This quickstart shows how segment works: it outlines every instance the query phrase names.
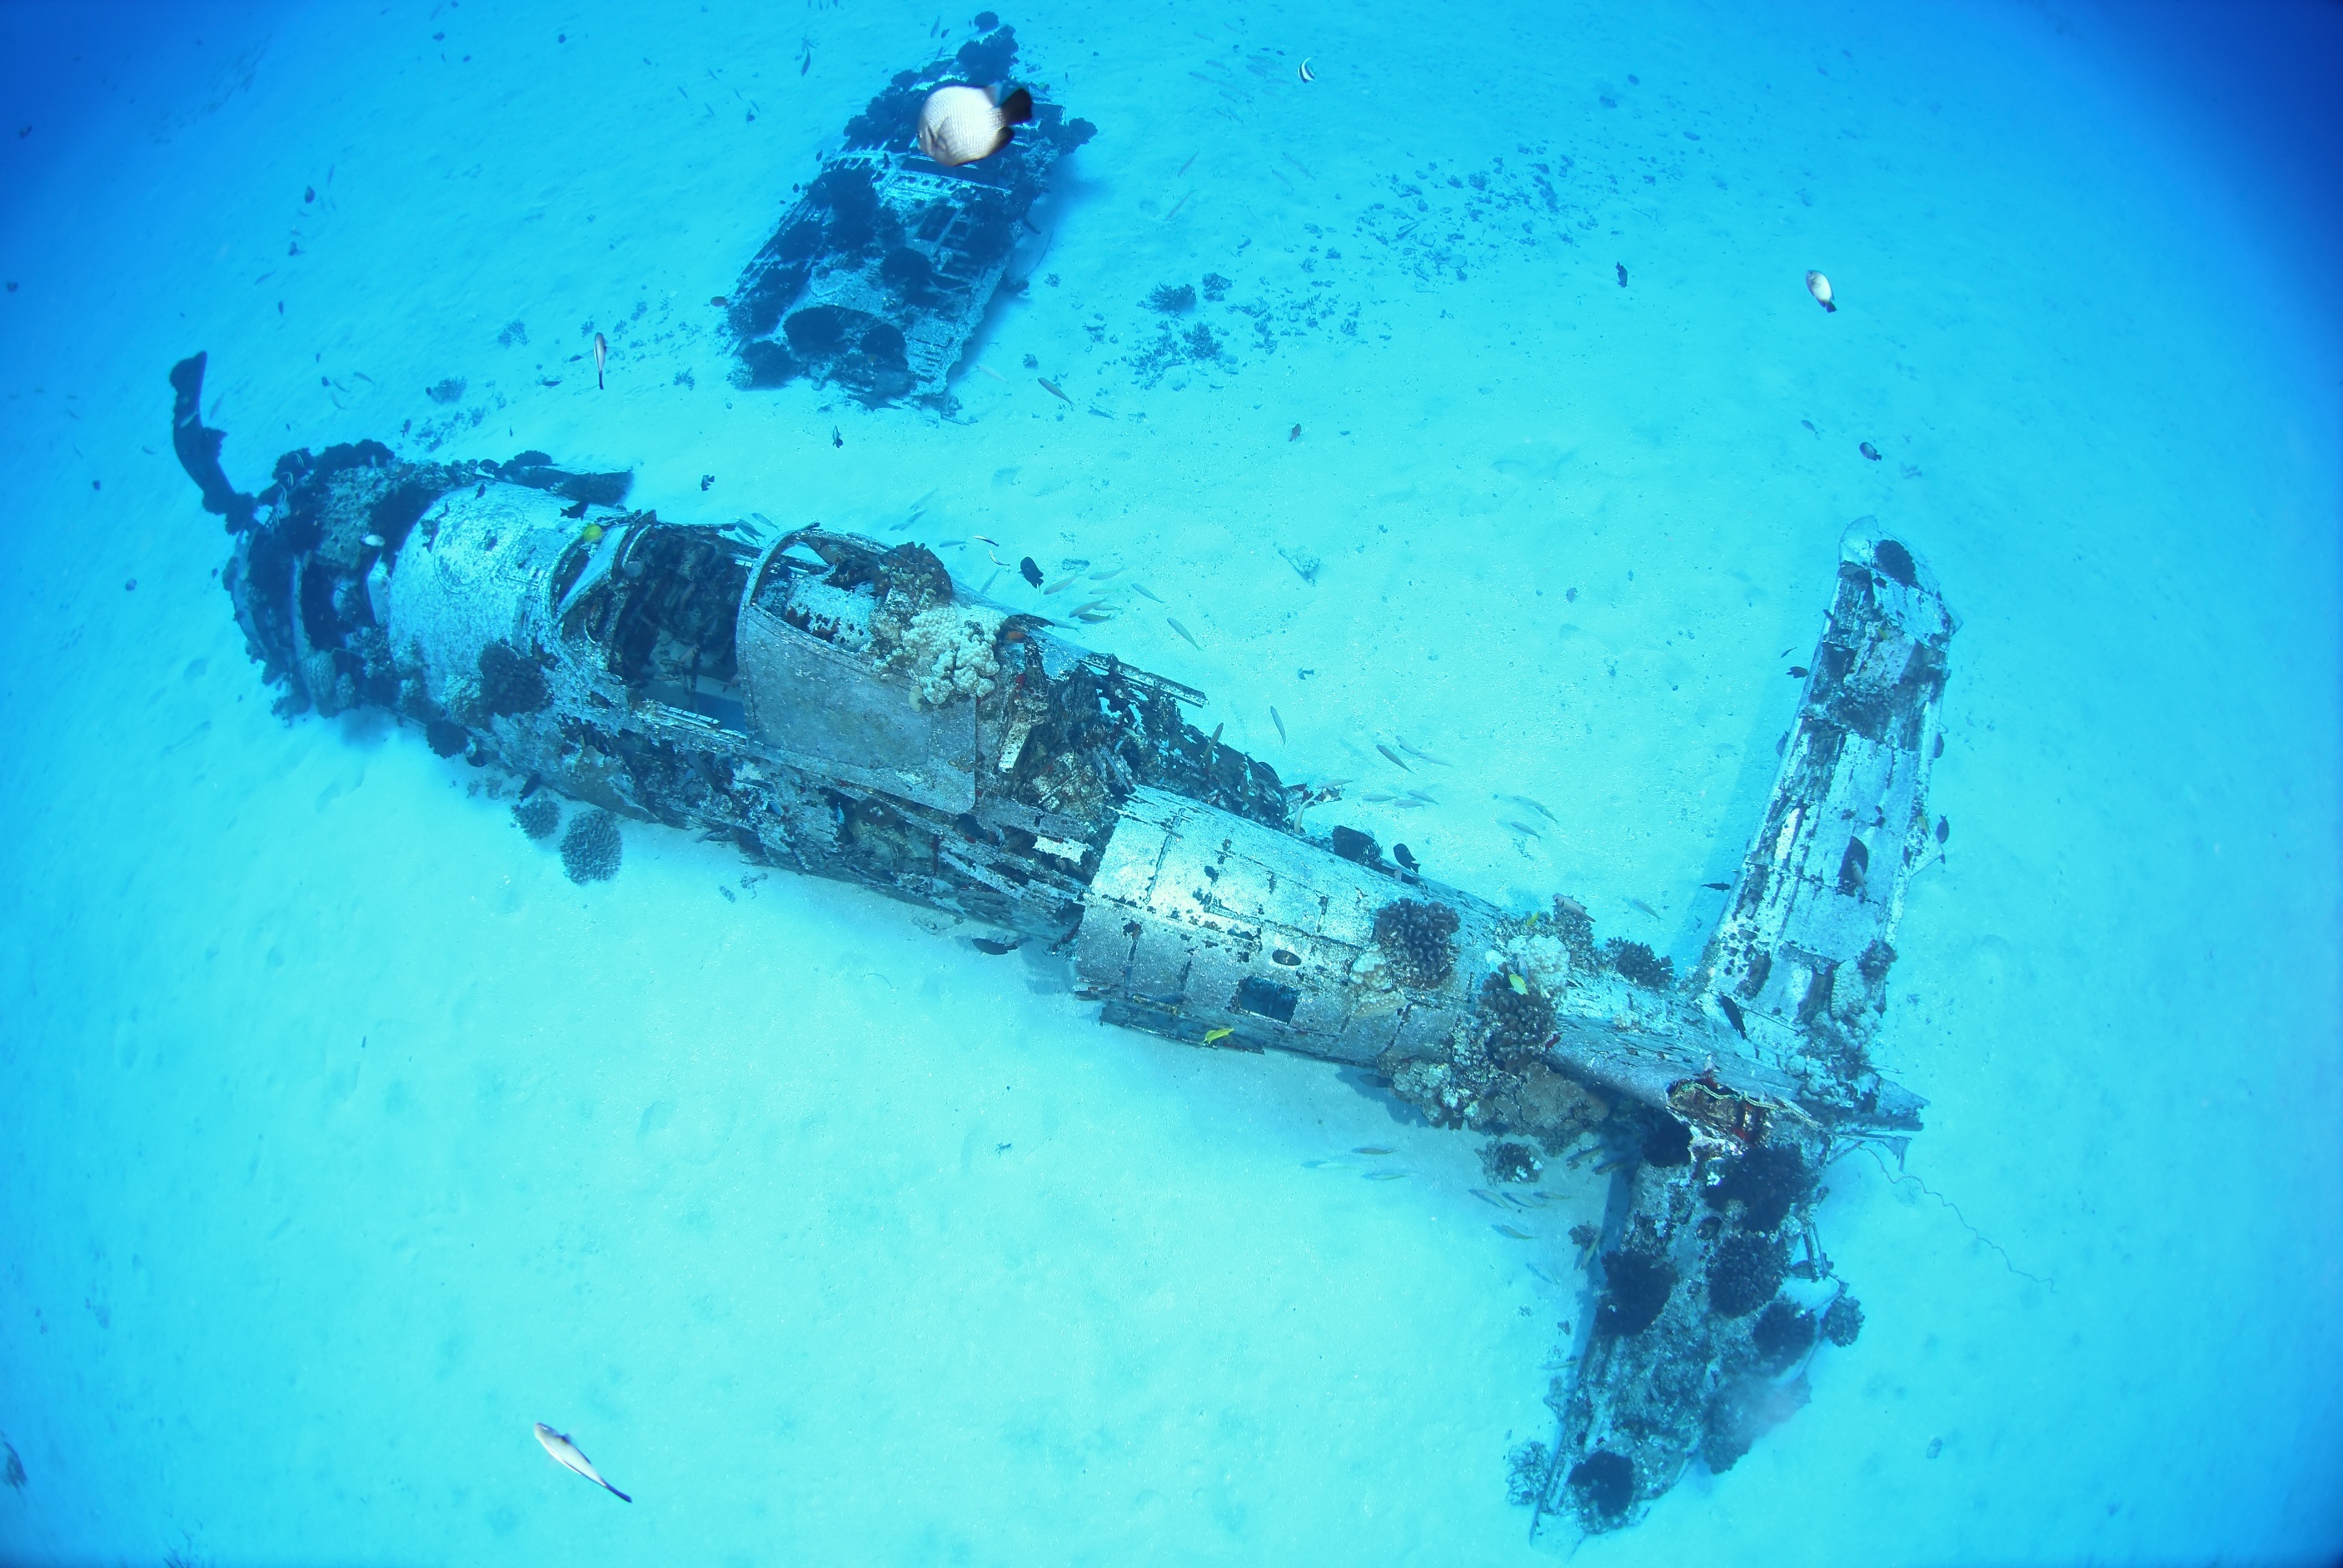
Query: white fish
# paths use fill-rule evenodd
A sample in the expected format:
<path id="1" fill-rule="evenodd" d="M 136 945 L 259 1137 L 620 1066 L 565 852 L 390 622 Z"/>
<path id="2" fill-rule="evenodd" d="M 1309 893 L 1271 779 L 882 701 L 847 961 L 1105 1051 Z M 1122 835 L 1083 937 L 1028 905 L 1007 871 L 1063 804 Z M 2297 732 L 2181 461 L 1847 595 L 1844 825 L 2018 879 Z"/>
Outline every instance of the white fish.
<path id="1" fill-rule="evenodd" d="M 922 108 L 917 131 L 918 146 L 924 155 L 944 166 L 957 166 L 993 156 L 1007 146 L 1013 136 L 1010 127 L 1032 118 L 1031 93 L 1021 87 L 996 102 L 992 90 L 958 84 L 939 88 L 930 95 Z"/>
<path id="2" fill-rule="evenodd" d="M 1809 270 L 1805 275 L 1805 284 L 1810 294 L 1828 312 L 1835 312 L 1836 307 L 1833 300 L 1833 289 L 1828 278 L 1818 271 Z"/>
<path id="3" fill-rule="evenodd" d="M 597 332 L 594 337 L 593 350 L 598 376 L 598 389 L 605 389 L 604 372 L 608 352 L 608 343 L 603 334 Z"/>
<path id="4" fill-rule="evenodd" d="M 610 1492 L 622 1502 L 631 1503 L 631 1498 L 608 1483 L 569 1439 L 541 1422 L 534 1425 L 536 1436 L 550 1456 L 558 1463 Z"/>

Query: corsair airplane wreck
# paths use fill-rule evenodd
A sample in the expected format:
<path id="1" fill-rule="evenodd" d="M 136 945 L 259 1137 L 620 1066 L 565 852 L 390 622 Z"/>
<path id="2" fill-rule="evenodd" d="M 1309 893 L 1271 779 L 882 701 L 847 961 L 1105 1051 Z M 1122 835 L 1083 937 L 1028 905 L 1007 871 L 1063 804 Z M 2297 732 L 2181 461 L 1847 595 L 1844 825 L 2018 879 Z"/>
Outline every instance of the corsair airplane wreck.
<path id="1" fill-rule="evenodd" d="M 1685 981 L 1640 943 L 1601 941 L 1574 900 L 1516 915 L 1391 861 L 1370 835 L 1332 823 L 1340 792 L 1299 788 L 1185 719 L 1202 694 L 1061 638 L 1049 619 L 989 603 L 926 548 L 823 530 L 676 526 L 627 504 L 629 476 L 571 470 L 536 452 L 502 461 L 408 462 L 375 441 L 285 455 L 257 496 L 236 491 L 217 461 L 222 434 L 200 424 L 201 355 L 175 367 L 176 454 L 233 538 L 223 586 L 284 714 L 377 708 L 412 723 L 435 751 L 511 774 L 550 819 L 549 790 L 610 830 L 608 812 L 729 841 L 752 863 L 847 880 L 974 922 L 990 951 L 1022 945 L 1065 966 L 1108 1023 L 1199 1044 L 1289 1050 L 1373 1071 L 1431 1121 L 1486 1140 L 1492 1172 L 1534 1176 L 1539 1159 L 1594 1148 L 1609 1190 L 1600 1225 L 1580 1226 L 1567 1277 L 1584 1280 L 1567 1371 L 1552 1382 L 1553 1440 L 1514 1452 L 1513 1487 L 1540 1527 L 1605 1532 L 1635 1522 L 1695 1458 L 1721 1472 L 1805 1401 L 1810 1358 L 1855 1337 L 1862 1313 L 1815 1237 L 1820 1174 L 1833 1157 L 1866 1140 L 1900 1152 L 1922 1106 L 1871 1066 L 1906 879 L 1935 846 L 1925 803 L 1954 622 L 1925 566 L 1906 545 L 1860 524 L 1842 541 L 1827 616 L 1776 779 L 1702 960 Z"/>

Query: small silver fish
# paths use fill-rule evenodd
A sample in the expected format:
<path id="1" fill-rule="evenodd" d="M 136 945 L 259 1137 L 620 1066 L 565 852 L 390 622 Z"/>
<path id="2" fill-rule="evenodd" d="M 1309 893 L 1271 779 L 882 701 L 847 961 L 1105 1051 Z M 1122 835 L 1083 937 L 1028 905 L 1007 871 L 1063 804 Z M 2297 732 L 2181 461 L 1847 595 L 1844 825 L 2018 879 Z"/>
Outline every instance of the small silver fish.
<path id="1" fill-rule="evenodd" d="M 1060 593 L 1073 583 L 1077 578 L 1072 576 L 1068 576 L 1046 587 L 1043 590 L 1045 596 Z"/>
<path id="2" fill-rule="evenodd" d="M 1163 603 L 1159 598 L 1142 585 L 1135 582 L 1131 586 L 1137 593 L 1153 602 Z"/>
<path id="3" fill-rule="evenodd" d="M 1453 767 L 1453 764 L 1425 752 L 1406 743 L 1403 738 L 1395 738 L 1401 750 L 1419 759 L 1442 767 Z"/>
<path id="4" fill-rule="evenodd" d="M 1493 799 L 1522 806 L 1534 811 L 1551 821 L 1558 822 L 1558 819 L 1554 812 L 1534 799 L 1525 796 L 1496 794 Z"/>
<path id="5" fill-rule="evenodd" d="M 1329 1169 L 1348 1169 L 1348 1163 L 1342 1161 L 1329 1159 L 1321 1159 L 1302 1162 L 1302 1168 L 1308 1170 Z"/>
<path id="6" fill-rule="evenodd" d="M 1483 1201 L 1503 1209 L 1504 1205 L 1498 1195 L 1488 1191 L 1480 1189 L 1470 1190 L 1472 1195 Z"/>
<path id="7" fill-rule="evenodd" d="M 1201 645 L 1194 637 L 1177 619 L 1167 618 L 1167 624 L 1185 640 L 1201 651 Z"/>
<path id="8" fill-rule="evenodd" d="M 1387 1156 L 1396 1152 L 1393 1149 L 1381 1146 L 1361 1146 L 1354 1149 L 1352 1152 L 1368 1156 Z"/>
<path id="9" fill-rule="evenodd" d="M 1091 573 L 1089 580 L 1095 582 L 1110 580 L 1127 568 L 1119 566 Z"/>
<path id="10" fill-rule="evenodd" d="M 535 1434 L 548 1454 L 558 1463 L 608 1491 L 622 1502 L 631 1503 L 631 1498 L 604 1479 L 568 1436 L 540 1422 L 534 1423 Z"/>
<path id="11" fill-rule="evenodd" d="M 920 152 L 935 162 L 950 168 L 977 161 L 1001 152 L 1012 139 L 1011 126 L 1032 119 L 1031 93 L 1021 87 L 998 98 L 992 90 L 965 85 L 942 85 L 930 94 L 922 107 L 915 136 Z"/>
<path id="12" fill-rule="evenodd" d="M 1405 1172 L 1393 1171 L 1379 1171 L 1367 1173 L 1364 1179 L 1373 1181 L 1386 1181 L 1405 1179 Z"/>
<path id="13" fill-rule="evenodd" d="M 608 353 L 607 340 L 602 333 L 596 332 L 593 342 L 593 350 L 598 377 L 598 389 L 605 389 L 604 369 Z"/>
<path id="14" fill-rule="evenodd" d="M 1630 898 L 1627 901 L 1630 906 L 1655 920 L 1660 918 L 1656 910 L 1641 900 Z"/>
<path id="15" fill-rule="evenodd" d="M 1287 739 L 1286 726 L 1273 705 L 1269 708 L 1270 715 L 1280 737 L 1282 743 Z"/>
<path id="16" fill-rule="evenodd" d="M 1092 599 L 1074 608 L 1071 613 L 1080 616 L 1110 602 L 1105 597 Z"/>
<path id="17" fill-rule="evenodd" d="M 1501 1235 L 1518 1241 L 1531 1241 L 1535 1239 L 1530 1234 L 1509 1224 L 1496 1223 L 1492 1225 L 1492 1229 Z"/>
<path id="18" fill-rule="evenodd" d="M 1369 803 L 1387 803 L 1398 799 L 1392 791 L 1378 789 L 1370 789 L 1363 791 L 1361 799 Z"/>
<path id="19" fill-rule="evenodd" d="M 1531 826 L 1513 819 L 1503 819 L 1501 825 L 1513 831 L 1532 838 L 1542 839 L 1543 835 L 1538 829 Z"/>
<path id="20" fill-rule="evenodd" d="M 1389 760 L 1404 770 L 1413 771 L 1402 758 L 1388 746 L 1378 742 L 1375 749 Z"/>

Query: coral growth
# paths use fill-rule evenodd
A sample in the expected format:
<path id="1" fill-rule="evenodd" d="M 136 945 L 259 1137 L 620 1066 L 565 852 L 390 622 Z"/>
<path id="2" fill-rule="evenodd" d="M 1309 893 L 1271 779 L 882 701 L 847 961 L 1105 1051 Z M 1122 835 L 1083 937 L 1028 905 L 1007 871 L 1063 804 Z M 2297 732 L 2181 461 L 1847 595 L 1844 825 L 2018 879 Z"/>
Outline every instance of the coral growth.
<path id="1" fill-rule="evenodd" d="M 1785 1277 L 1786 1265 L 1782 1248 L 1769 1239 L 1744 1232 L 1726 1237 L 1715 1249 L 1707 1270 L 1711 1312 L 1726 1320 L 1745 1316 L 1770 1302 Z"/>
<path id="2" fill-rule="evenodd" d="M 1657 1319 L 1678 1281 L 1676 1271 L 1662 1255 L 1624 1250 L 1607 1254 L 1603 1261 L 1605 1291 L 1597 1312 L 1596 1332 L 1604 1334 L 1627 1336 L 1640 1333 Z"/>
<path id="3" fill-rule="evenodd" d="M 515 804 L 511 809 L 513 819 L 530 839 L 541 841 L 550 837 L 560 824 L 560 808 L 558 802 L 550 795 L 539 793 Z"/>
<path id="4" fill-rule="evenodd" d="M 1761 1369 L 1771 1374 L 1784 1371 L 1814 1345 L 1817 1326 L 1814 1314 L 1801 1310 L 1790 1302 L 1777 1299 L 1767 1305 L 1753 1326 L 1750 1342 Z"/>
<path id="5" fill-rule="evenodd" d="M 606 810 L 588 810 L 574 819 L 559 843 L 565 872 L 573 882 L 583 884 L 614 878 L 621 861 L 622 843 L 617 818 Z"/>
<path id="6" fill-rule="evenodd" d="M 1860 1302 L 1854 1297 L 1842 1294 L 1825 1310 L 1821 1322 L 1821 1333 L 1834 1345 L 1844 1348 L 1854 1344 L 1863 1326 L 1864 1315 Z"/>
<path id="7" fill-rule="evenodd" d="M 1544 1164 L 1531 1146 L 1517 1141 L 1497 1141 L 1487 1145 L 1481 1151 L 1481 1160 L 1485 1178 L 1493 1184 L 1534 1182 L 1543 1173 Z"/>
<path id="8" fill-rule="evenodd" d="M 1795 1147 L 1765 1145 L 1750 1150 L 1735 1161 L 1706 1194 L 1711 1207 L 1721 1210 L 1733 1201 L 1742 1203 L 1741 1226 L 1747 1231 L 1770 1232 L 1777 1229 L 1811 1182 L 1804 1161 Z"/>
<path id="9" fill-rule="evenodd" d="M 1554 1010 L 1550 999 L 1511 975 L 1492 974 L 1485 978 L 1480 994 L 1480 1017 L 1485 1034 L 1487 1051 L 1507 1070 L 1517 1072 L 1541 1056 L 1554 1030 Z"/>
<path id="10" fill-rule="evenodd" d="M 1515 1446 L 1507 1453 L 1508 1472 L 1507 1497 L 1513 1506 L 1531 1506 L 1538 1501 L 1544 1491 L 1551 1465 L 1551 1452 L 1545 1442 L 1533 1440 Z"/>
<path id="11" fill-rule="evenodd" d="M 1555 935 L 1569 954 L 1574 966 L 1591 972 L 1599 967 L 1590 915 L 1584 906 L 1570 899 L 1556 894 L 1553 901 L 1552 921 Z"/>
<path id="12" fill-rule="evenodd" d="M 1457 913 L 1446 905 L 1403 899 L 1383 907 L 1374 916 L 1373 932 L 1395 980 L 1406 986 L 1427 989 L 1443 984 L 1452 973 L 1456 955 L 1454 937 L 1460 924 Z"/>
<path id="13" fill-rule="evenodd" d="M 480 702 L 489 715 L 503 717 L 536 713 L 551 701 L 551 692 L 540 665 L 503 642 L 493 639 L 483 648 L 478 658 L 478 691 Z"/>
<path id="14" fill-rule="evenodd" d="M 1599 1448 L 1574 1465 L 1567 1481 L 1584 1515 L 1593 1523 L 1616 1522 L 1634 1502 L 1635 1480 L 1633 1463 L 1624 1456 Z"/>
<path id="15" fill-rule="evenodd" d="M 1001 618 L 990 612 L 946 604 L 926 608 L 908 621 L 887 666 L 890 671 L 910 678 L 915 706 L 924 709 L 940 707 L 960 699 L 981 699 L 994 691 L 1001 670 L 995 649 Z"/>
<path id="16" fill-rule="evenodd" d="M 1185 313 L 1193 309 L 1197 302 L 1197 292 L 1194 286 L 1185 284 L 1175 285 L 1166 284 L 1158 286 L 1150 294 L 1145 303 L 1151 309 L 1168 315 Z"/>
<path id="17" fill-rule="evenodd" d="M 1674 962 L 1671 959 L 1655 955 L 1646 944 L 1621 939 L 1614 939 L 1602 946 L 1602 959 L 1606 965 L 1633 983 L 1654 990 L 1666 990 L 1674 984 Z"/>

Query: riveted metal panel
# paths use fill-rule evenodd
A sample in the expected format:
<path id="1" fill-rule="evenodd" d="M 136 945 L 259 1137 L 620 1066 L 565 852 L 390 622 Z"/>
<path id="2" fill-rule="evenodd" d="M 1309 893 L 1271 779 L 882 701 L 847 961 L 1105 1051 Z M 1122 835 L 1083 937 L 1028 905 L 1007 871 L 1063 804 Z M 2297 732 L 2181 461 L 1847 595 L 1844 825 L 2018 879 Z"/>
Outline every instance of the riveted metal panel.
<path id="1" fill-rule="evenodd" d="M 1497 911 L 1453 890 L 1405 885 L 1302 839 L 1184 799 L 1141 789 L 1128 802 L 1091 884 L 1076 960 L 1081 979 L 1091 991 L 1157 1015 L 1167 1031 L 1191 1038 L 1225 1028 L 1238 1040 L 1365 1064 L 1393 1044 L 1443 1036 L 1465 1013 L 1480 967 L 1473 959 L 1490 942 Z M 1374 949 L 1374 913 L 1403 896 L 1444 902 L 1459 913 L 1459 962 L 1443 987 L 1419 991 L 1392 984 Z"/>
<path id="2" fill-rule="evenodd" d="M 793 766 L 958 814 L 975 804 L 978 745 L 976 703 L 965 698 L 930 709 L 915 706 L 909 685 L 879 675 L 867 659 L 800 631 L 752 603 L 741 608 L 736 634 L 736 651 L 750 731 Z"/>

